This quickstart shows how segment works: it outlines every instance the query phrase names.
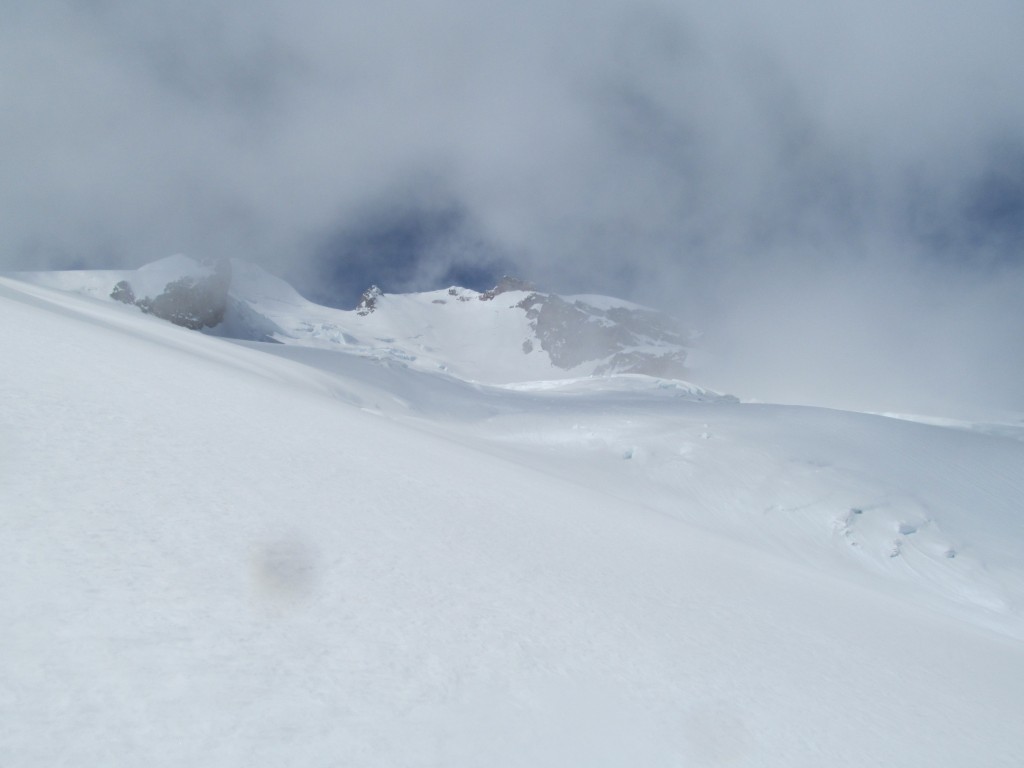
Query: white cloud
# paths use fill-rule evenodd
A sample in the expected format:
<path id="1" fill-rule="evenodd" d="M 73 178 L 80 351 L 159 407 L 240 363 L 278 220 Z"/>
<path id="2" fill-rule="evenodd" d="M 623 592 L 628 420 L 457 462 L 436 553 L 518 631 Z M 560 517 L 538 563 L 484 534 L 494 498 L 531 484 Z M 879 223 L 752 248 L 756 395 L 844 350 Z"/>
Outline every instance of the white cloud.
<path id="1" fill-rule="evenodd" d="M 600 3 L 326 2 L 195 3 L 186 7 L 150 2 L 51 2 L 17 5 L 0 32 L 0 139 L 6 151 L 0 201 L 0 262 L 9 267 L 139 263 L 177 251 L 245 257 L 294 275 L 315 271 L 325 242 L 370 208 L 386 211 L 397 191 L 453 201 L 466 211 L 472 238 L 484 237 L 519 263 L 523 275 L 562 288 L 627 293 L 694 317 L 723 341 L 732 380 L 833 391 L 839 369 L 823 376 L 815 359 L 786 349 L 823 349 L 833 337 L 867 368 L 883 364 L 920 389 L 919 365 L 901 364 L 902 349 L 942 348 L 948 318 L 989 342 L 974 345 L 970 376 L 982 381 L 1020 372 L 1020 314 L 1004 287 L 1020 285 L 1024 198 L 1024 104 L 1019 85 L 1024 8 L 1015 2 L 816 3 Z M 974 204 L 1000 172 L 1006 215 L 989 217 Z M 417 272 L 436 276 L 446 262 L 443 254 Z M 755 347 L 775 361 L 774 370 L 756 362 Z"/>

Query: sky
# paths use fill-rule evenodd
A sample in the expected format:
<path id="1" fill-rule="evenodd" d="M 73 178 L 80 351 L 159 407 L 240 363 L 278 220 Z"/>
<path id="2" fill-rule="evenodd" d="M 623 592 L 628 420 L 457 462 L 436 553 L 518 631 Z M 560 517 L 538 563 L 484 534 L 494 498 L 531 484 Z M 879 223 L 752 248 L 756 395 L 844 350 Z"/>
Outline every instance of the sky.
<path id="1" fill-rule="evenodd" d="M 240 0 L 172 4 L 139 0 L 7 0 L 0 25 L 0 270 L 136 266 L 175 253 L 243 258 L 264 265 L 319 302 L 349 307 L 371 281 L 392 292 L 465 284 L 481 289 L 508 272 L 556 292 L 606 292 L 669 311 L 704 334 L 694 378 L 745 397 L 884 410 L 943 408 L 954 402 L 1024 411 L 1024 8 L 1018 0 L 865 2 L 565 2 L 383 2 Z"/>

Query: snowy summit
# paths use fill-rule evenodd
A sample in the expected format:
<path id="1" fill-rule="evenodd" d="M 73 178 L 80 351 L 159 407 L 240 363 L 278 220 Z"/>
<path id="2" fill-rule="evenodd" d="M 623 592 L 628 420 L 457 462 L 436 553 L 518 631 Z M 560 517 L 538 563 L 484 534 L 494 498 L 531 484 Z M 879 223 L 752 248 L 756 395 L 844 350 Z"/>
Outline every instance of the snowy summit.
<path id="1" fill-rule="evenodd" d="M 35 273 L 21 277 L 38 284 L 129 304 L 182 326 L 241 340 L 269 341 L 399 359 L 423 370 L 441 369 L 459 377 L 489 383 L 570 378 L 628 372 L 682 379 L 690 337 L 667 315 L 624 301 L 601 296 L 561 296 L 535 291 L 531 285 L 507 277 L 491 290 L 482 293 L 459 287 L 425 293 L 390 295 L 371 285 L 353 312 L 333 309 L 304 300 L 292 287 L 256 266 L 234 259 L 204 265 L 184 256 L 172 256 L 134 271 L 103 271 Z"/>

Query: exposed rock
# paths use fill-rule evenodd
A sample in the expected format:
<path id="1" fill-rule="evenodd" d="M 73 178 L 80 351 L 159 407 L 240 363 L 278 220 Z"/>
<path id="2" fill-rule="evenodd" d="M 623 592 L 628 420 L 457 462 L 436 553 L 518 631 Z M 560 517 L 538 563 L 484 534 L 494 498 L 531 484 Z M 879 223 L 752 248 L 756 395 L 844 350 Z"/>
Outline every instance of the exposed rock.
<path id="1" fill-rule="evenodd" d="M 164 292 L 154 298 L 147 297 L 134 301 L 142 310 L 180 326 L 196 330 L 217 325 L 223 321 L 227 305 L 228 292 L 231 281 L 231 267 L 228 258 L 216 261 L 211 274 L 200 278 L 185 276 L 166 285 Z"/>
<path id="2" fill-rule="evenodd" d="M 110 294 L 110 298 L 126 304 L 136 304 L 136 298 L 133 290 L 130 284 L 127 280 L 122 280 L 117 283 Z"/>
<path id="3" fill-rule="evenodd" d="M 365 316 L 373 312 L 376 308 L 378 299 L 383 295 L 382 291 L 377 285 L 372 285 L 365 291 L 364 291 L 356 308 L 356 312 L 360 315 Z"/>
<path id="4" fill-rule="evenodd" d="M 532 284 L 506 275 L 501 278 L 497 285 L 493 288 L 480 294 L 478 298 L 482 301 L 488 301 L 503 293 L 511 291 L 532 291 L 536 290 Z"/>
<path id="5" fill-rule="evenodd" d="M 542 349 L 546 351 L 555 366 L 568 370 L 587 362 L 602 361 L 593 372 L 599 375 L 613 373 L 639 373 L 664 377 L 681 377 L 685 376 L 686 338 L 669 317 L 655 311 L 620 307 L 602 309 L 578 300 L 571 303 L 556 295 L 532 293 L 516 305 L 525 311 Z"/>

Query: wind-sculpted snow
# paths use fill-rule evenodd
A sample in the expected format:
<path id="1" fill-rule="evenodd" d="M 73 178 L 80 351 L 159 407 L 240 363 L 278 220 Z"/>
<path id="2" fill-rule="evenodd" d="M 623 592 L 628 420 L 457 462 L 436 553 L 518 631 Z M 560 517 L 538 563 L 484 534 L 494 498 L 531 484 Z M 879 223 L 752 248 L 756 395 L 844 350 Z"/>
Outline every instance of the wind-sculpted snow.
<path id="1" fill-rule="evenodd" d="M 739 403 L 681 381 L 635 374 L 475 384 L 398 353 L 413 343 L 395 330 L 423 312 L 423 298 L 384 296 L 362 324 L 328 327 L 334 315 L 309 316 L 300 296 L 250 273 L 260 296 L 246 306 L 275 324 L 279 344 L 228 340 L 186 330 L 105 297 L 123 274 L 74 278 L 96 289 L 86 297 L 0 277 L 0 627 L 0 765 L 584 766 L 1007 766 L 1021 765 L 1024 651 L 1024 442 L 984 432 L 824 409 Z M 525 295 L 500 294 L 489 302 L 440 292 L 479 323 Z M 449 360 L 469 371 L 470 345 Z"/>

